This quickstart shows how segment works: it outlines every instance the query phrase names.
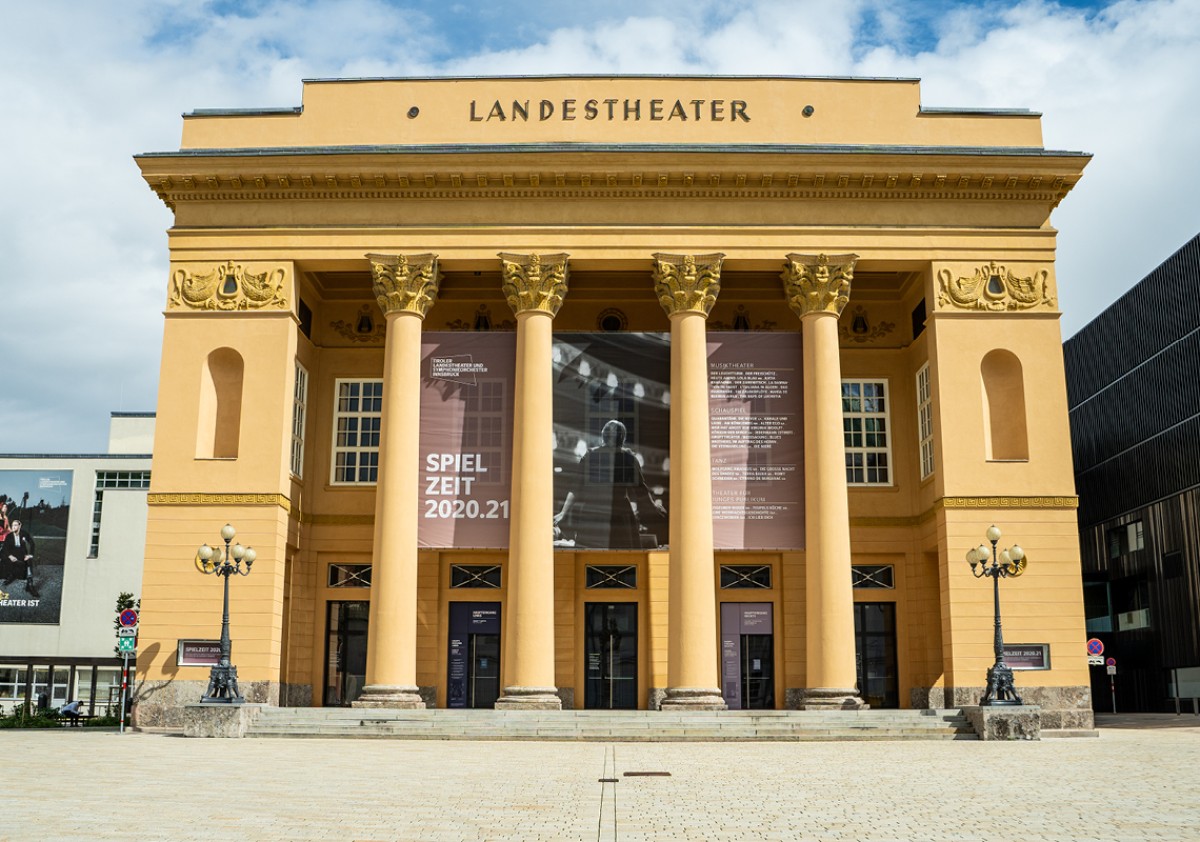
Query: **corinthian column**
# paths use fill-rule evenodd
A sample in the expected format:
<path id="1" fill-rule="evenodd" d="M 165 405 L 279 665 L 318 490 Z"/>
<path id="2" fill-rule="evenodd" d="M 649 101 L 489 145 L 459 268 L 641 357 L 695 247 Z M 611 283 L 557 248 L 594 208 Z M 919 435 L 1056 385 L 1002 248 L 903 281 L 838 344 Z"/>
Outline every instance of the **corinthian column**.
<path id="1" fill-rule="evenodd" d="M 510 534 L 506 602 L 504 608 L 504 675 L 507 683 L 494 706 L 499 709 L 562 709 L 555 685 L 554 607 L 552 399 L 553 395 L 552 324 L 567 291 L 567 254 L 525 255 L 500 253 L 503 264 L 503 293 L 517 320 L 516 368 Z"/>
<path id="2" fill-rule="evenodd" d="M 802 322 L 804 403 L 806 566 L 806 684 L 802 706 L 808 709 L 840 708 L 853 709 L 865 707 L 858 694 L 856 664 L 847 488 L 841 398 L 840 354 L 837 321 L 848 299 L 857 255 L 812 255 L 790 254 L 782 278 L 788 304 Z"/>
<path id="3" fill-rule="evenodd" d="M 371 595 L 369 615 L 366 686 L 355 707 L 424 708 L 416 682 L 416 613 L 417 597 L 420 386 L 421 336 L 422 321 L 435 300 L 440 280 L 436 254 L 414 255 L 367 255 L 372 264 L 374 293 L 387 322 L 378 476 L 377 481 Z"/>
<path id="4" fill-rule="evenodd" d="M 655 253 L 654 278 L 656 296 L 671 322 L 670 505 L 669 546 L 668 687 L 661 707 L 673 709 L 718 710 L 726 708 L 718 682 L 718 657 L 717 614 L 714 567 L 706 321 L 719 292 L 722 254 L 674 255 Z"/>

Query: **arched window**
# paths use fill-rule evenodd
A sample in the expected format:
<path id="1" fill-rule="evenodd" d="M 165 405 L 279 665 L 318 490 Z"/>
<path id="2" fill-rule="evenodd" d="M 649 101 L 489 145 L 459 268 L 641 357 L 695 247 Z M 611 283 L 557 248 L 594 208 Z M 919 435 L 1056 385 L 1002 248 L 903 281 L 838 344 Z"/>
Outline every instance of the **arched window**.
<path id="1" fill-rule="evenodd" d="M 196 458 L 237 458 L 239 446 L 244 364 L 241 354 L 229 348 L 219 348 L 210 353 L 203 368 L 200 392 L 197 444 Z"/>
<path id="2" fill-rule="evenodd" d="M 998 349 L 986 354 L 981 363 L 985 448 L 987 460 L 1028 460 L 1028 435 L 1022 367 L 1017 356 L 1008 350 Z"/>

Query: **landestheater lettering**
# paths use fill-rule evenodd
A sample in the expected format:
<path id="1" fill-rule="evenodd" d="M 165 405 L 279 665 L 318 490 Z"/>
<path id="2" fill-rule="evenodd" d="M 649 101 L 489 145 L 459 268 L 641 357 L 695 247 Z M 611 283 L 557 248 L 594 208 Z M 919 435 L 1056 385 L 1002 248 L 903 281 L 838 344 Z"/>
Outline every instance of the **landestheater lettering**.
<path id="1" fill-rule="evenodd" d="M 173 214 L 167 287 L 201 292 L 167 297 L 137 666 L 138 725 L 174 728 L 209 685 L 206 669 L 178 656 L 181 641 L 212 640 L 223 606 L 220 589 L 200 587 L 190 555 L 226 521 L 258 555 L 230 608 L 238 677 L 265 704 L 332 707 L 670 710 L 952 708 L 979 704 L 994 651 L 993 604 L 965 561 L 994 523 L 1030 560 L 1021 578 L 1003 582 L 1005 634 L 1046 650 L 1038 670 L 1018 672 L 1016 689 L 1041 709 L 1042 727 L 1089 727 L 1091 717 L 1078 537 L 1055 273 L 1055 212 L 1082 176 L 1087 154 L 1044 149 L 1038 114 L 923 107 L 916 79 L 564 77 L 305 81 L 301 109 L 185 115 L 181 149 L 137 156 L 145 183 Z"/>
<path id="2" fill-rule="evenodd" d="M 643 110 L 643 99 L 592 98 L 581 102 L 576 99 L 550 100 L 512 100 L 506 110 L 504 103 L 495 99 L 491 106 L 471 100 L 469 106 L 469 117 L 471 122 L 506 121 L 546 121 L 556 119 L 567 121 L 577 120 L 640 121 L 644 117 L 650 121 L 666 121 L 751 122 L 747 101 L 735 99 L 727 101 L 720 99 L 652 99 L 646 100 Z"/>

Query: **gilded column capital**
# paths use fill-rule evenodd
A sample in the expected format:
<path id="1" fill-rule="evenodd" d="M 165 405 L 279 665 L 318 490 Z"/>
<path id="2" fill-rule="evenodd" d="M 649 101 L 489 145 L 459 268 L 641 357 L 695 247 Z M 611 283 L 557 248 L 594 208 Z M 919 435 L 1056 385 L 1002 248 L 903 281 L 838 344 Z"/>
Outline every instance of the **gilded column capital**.
<path id="1" fill-rule="evenodd" d="M 395 255 L 367 254 L 372 266 L 373 288 L 378 304 L 385 315 L 395 312 L 410 312 L 424 318 L 436 299 L 441 278 L 437 254 Z"/>
<path id="2" fill-rule="evenodd" d="M 678 313 L 697 312 L 707 317 L 710 313 L 720 291 L 720 274 L 724 254 L 686 255 L 655 253 L 653 273 L 656 294 L 660 304 L 669 317 Z"/>
<path id="3" fill-rule="evenodd" d="M 568 288 L 568 254 L 525 254 L 499 253 L 502 263 L 502 291 L 510 307 L 516 315 L 527 312 L 545 312 L 554 317 L 561 307 Z"/>
<path id="4" fill-rule="evenodd" d="M 792 253 L 787 255 L 787 262 L 781 277 L 789 307 L 801 318 L 814 313 L 831 313 L 839 317 L 848 302 L 855 264 L 858 258 L 857 254 L 817 255 Z"/>

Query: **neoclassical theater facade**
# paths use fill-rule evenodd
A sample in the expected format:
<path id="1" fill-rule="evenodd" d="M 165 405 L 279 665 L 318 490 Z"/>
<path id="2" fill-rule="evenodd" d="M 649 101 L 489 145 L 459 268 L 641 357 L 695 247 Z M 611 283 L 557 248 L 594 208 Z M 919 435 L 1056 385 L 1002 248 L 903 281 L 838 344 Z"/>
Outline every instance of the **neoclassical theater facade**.
<path id="1" fill-rule="evenodd" d="M 1043 728 L 1091 723 L 1079 553 L 1056 286 L 1054 209 L 1081 177 L 1087 154 L 1044 149 L 1036 112 L 922 107 L 917 79 L 574 77 L 309 80 L 298 108 L 188 113 L 180 149 L 136 156 L 145 182 L 174 213 L 138 652 L 138 722 L 171 728 L 204 691 L 222 614 L 221 584 L 194 565 L 200 544 L 220 545 L 224 523 L 258 554 L 250 574 L 230 581 L 233 660 L 246 698 L 276 705 L 481 708 L 935 708 L 977 703 L 994 657 L 993 586 L 965 561 L 996 524 L 999 548 L 1024 547 L 1023 574 L 999 582 L 1006 657 L 1024 700 L 1044 706 Z"/>

